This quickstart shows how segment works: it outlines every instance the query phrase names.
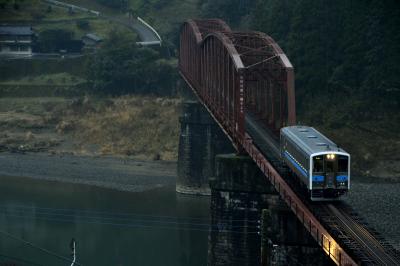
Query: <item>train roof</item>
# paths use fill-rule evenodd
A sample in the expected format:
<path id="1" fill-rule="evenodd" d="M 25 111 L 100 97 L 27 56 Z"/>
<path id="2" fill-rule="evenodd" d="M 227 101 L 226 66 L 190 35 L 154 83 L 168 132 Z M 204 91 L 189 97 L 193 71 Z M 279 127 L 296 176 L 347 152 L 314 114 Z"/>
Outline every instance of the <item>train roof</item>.
<path id="1" fill-rule="evenodd" d="M 340 147 L 317 130 L 315 128 L 306 126 L 288 126 L 290 127 L 285 127 L 281 129 L 281 134 L 283 134 L 287 137 L 294 141 L 302 149 L 309 155 L 320 153 L 342 153 L 349 154 Z"/>

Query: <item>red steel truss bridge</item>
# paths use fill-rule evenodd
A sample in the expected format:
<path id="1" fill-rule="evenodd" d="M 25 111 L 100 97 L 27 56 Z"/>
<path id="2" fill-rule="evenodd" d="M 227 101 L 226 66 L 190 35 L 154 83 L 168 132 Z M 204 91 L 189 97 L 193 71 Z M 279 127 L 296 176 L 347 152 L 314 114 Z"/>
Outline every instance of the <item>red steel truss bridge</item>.
<path id="1" fill-rule="evenodd" d="M 226 23 L 218 19 L 208 19 L 206 20 L 189 20 L 183 24 L 180 34 L 180 49 L 179 68 L 180 74 L 231 141 L 239 153 L 246 153 L 251 157 L 275 188 L 286 203 L 326 254 L 338 265 L 395 265 L 400 263 L 399 253 L 373 230 L 366 227 L 351 207 L 343 203 L 309 203 L 290 182 L 285 171 L 271 154 L 279 154 L 279 131 L 282 127 L 296 124 L 294 76 L 294 69 L 286 55 L 272 38 L 261 32 L 244 32 L 232 31 Z"/>

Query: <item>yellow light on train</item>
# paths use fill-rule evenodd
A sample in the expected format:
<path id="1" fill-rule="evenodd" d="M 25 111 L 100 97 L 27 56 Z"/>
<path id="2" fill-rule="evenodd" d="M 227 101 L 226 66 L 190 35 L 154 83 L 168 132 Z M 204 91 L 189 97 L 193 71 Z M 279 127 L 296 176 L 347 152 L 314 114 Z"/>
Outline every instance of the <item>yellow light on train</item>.
<path id="1" fill-rule="evenodd" d="M 330 159 L 331 160 L 335 158 L 335 154 L 327 154 L 327 159 Z"/>

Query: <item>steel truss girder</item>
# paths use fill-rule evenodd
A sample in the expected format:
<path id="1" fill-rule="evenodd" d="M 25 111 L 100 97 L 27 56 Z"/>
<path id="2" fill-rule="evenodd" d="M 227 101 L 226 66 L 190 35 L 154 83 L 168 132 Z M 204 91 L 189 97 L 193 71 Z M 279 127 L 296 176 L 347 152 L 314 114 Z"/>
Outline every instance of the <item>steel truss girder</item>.
<path id="1" fill-rule="evenodd" d="M 250 111 L 273 132 L 278 134 L 281 127 L 296 124 L 294 81 L 294 73 L 292 65 L 281 49 L 272 38 L 261 32 L 234 32 L 221 20 L 213 19 L 211 20 L 189 20 L 182 25 L 180 36 L 180 45 L 179 68 L 180 73 L 209 112 L 238 150 L 247 152 L 278 191 L 283 199 L 331 259 L 339 265 L 357 265 L 352 259 L 340 246 L 303 203 L 253 143 L 251 137 L 246 133 L 244 121 L 246 112 Z"/>

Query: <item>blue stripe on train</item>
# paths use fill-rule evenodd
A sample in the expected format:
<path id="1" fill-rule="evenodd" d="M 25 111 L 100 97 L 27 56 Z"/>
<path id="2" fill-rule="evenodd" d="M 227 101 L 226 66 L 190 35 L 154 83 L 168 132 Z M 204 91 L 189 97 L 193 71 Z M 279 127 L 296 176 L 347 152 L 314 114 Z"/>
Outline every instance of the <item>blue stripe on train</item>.
<path id="1" fill-rule="evenodd" d="M 313 175 L 312 177 L 312 181 L 315 182 L 323 182 L 324 180 L 324 176 L 320 175 Z"/>
<path id="2" fill-rule="evenodd" d="M 295 169 L 298 169 L 300 173 L 302 173 L 305 177 L 309 177 L 308 176 L 307 172 L 303 169 L 302 170 L 301 166 L 290 157 L 287 151 L 285 151 L 285 153 L 284 153 L 286 158 L 297 168 Z"/>
<path id="3" fill-rule="evenodd" d="M 344 175 L 340 175 L 336 177 L 337 181 L 341 182 L 348 181 L 348 176 Z"/>

